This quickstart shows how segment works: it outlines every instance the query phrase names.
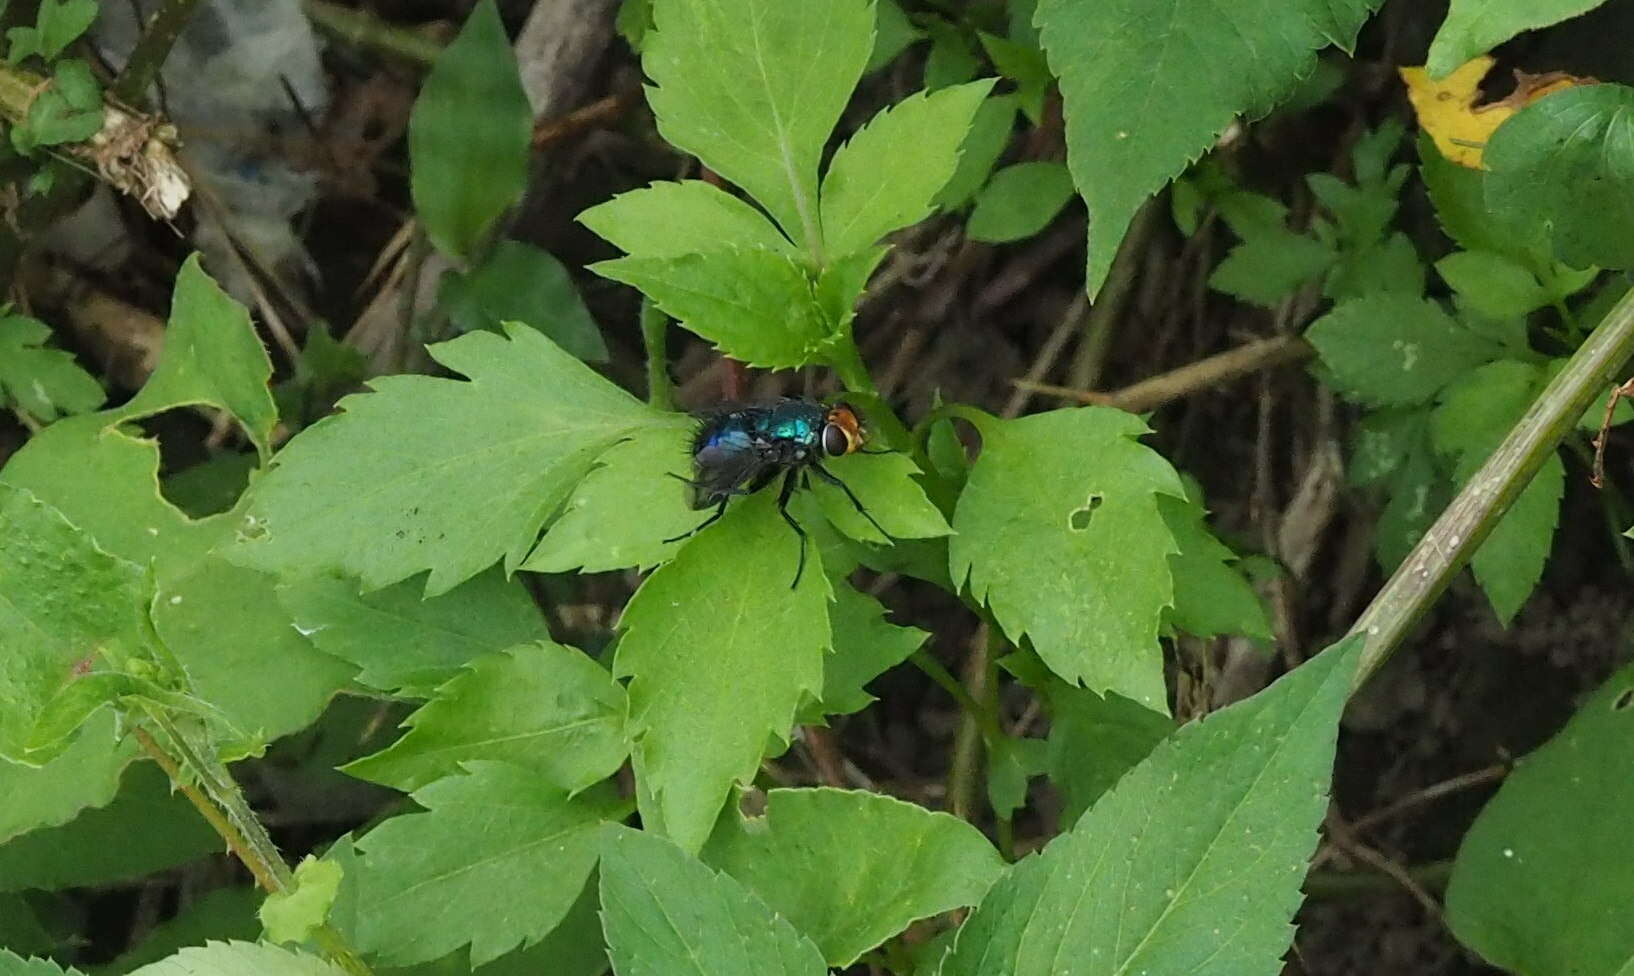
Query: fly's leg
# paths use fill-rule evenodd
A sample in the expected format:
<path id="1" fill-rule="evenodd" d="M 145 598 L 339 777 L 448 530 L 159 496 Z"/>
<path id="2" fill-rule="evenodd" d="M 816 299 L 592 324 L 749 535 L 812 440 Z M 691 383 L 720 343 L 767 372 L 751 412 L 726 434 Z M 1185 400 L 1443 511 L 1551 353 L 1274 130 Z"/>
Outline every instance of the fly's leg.
<path id="1" fill-rule="evenodd" d="M 806 555 L 807 536 L 805 532 L 788 510 L 787 506 L 797 483 L 798 469 L 790 469 L 785 475 L 778 497 L 777 506 L 779 513 L 796 534 L 799 540 L 799 559 L 795 576 L 790 586 L 791 591 L 797 587 L 803 572 Z"/>
<path id="2" fill-rule="evenodd" d="M 721 500 L 713 514 L 701 523 L 689 531 L 677 536 L 662 540 L 664 544 L 686 539 L 712 524 L 723 516 L 731 496 L 729 494 Z"/>
<path id="3" fill-rule="evenodd" d="M 877 530 L 888 539 L 893 538 L 874 518 L 863 505 L 848 485 L 817 462 L 813 462 L 810 466 L 821 479 L 839 488 L 853 505 L 873 526 Z"/>

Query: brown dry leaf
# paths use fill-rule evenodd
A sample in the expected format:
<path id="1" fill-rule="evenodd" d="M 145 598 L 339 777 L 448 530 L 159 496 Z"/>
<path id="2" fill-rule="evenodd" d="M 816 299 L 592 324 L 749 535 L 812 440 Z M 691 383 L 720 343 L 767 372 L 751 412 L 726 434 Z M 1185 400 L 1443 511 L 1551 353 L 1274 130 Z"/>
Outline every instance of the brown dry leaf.
<path id="1" fill-rule="evenodd" d="M 1449 160 L 1470 168 L 1482 169 L 1482 152 L 1487 141 L 1496 129 L 1519 109 L 1544 96 L 1573 86 L 1598 83 L 1595 79 L 1554 72 L 1536 75 L 1515 71 L 1516 88 L 1510 95 L 1498 101 L 1477 105 L 1480 96 L 1479 85 L 1494 65 L 1495 58 L 1483 55 L 1469 61 L 1441 80 L 1432 80 L 1421 66 L 1399 68 L 1421 128 L 1432 137 L 1441 153 Z"/>

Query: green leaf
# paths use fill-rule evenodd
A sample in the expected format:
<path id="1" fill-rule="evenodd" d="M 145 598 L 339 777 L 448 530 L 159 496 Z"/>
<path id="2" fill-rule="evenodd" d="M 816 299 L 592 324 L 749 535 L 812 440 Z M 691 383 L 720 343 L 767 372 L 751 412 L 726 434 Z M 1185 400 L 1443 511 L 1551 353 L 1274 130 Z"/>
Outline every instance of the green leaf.
<path id="1" fill-rule="evenodd" d="M 665 258 L 627 257 L 593 264 L 589 270 L 639 289 L 667 314 L 710 342 L 722 353 L 745 364 L 774 368 L 796 368 L 814 359 L 834 331 L 812 293 L 812 287 L 801 264 L 785 254 L 761 249 L 739 248 Z"/>
<path id="2" fill-rule="evenodd" d="M 1634 966 L 1634 931 L 1620 922 L 1634 897 L 1634 842 L 1623 816 L 1634 800 L 1634 668 L 1626 666 L 1588 699 L 1559 734 L 1520 762 L 1465 835 L 1457 855 L 1447 893 L 1447 920 L 1455 936 L 1495 966 L 1518 973 L 1570 973 L 1579 976 L 1616 976 Z"/>
<path id="3" fill-rule="evenodd" d="M 64 969 L 56 963 L 47 959 L 25 959 L 4 948 L 0 948 L 0 976 L 82 976 L 79 970 L 72 968 Z"/>
<path id="4" fill-rule="evenodd" d="M 109 709 L 90 717 L 79 734 L 58 757 L 38 767 L 0 761 L 0 794 L 10 799 L 0 806 L 0 844 L 28 831 L 57 826 L 70 821 L 83 809 L 107 805 L 116 796 L 122 775 L 137 753 L 134 741 L 115 739 L 116 718 Z"/>
<path id="5" fill-rule="evenodd" d="M 929 499 L 917 480 L 923 473 L 906 453 L 893 452 L 879 455 L 854 454 L 826 460 L 823 466 L 846 484 L 869 512 L 894 539 L 930 538 L 948 535 L 952 531 L 941 513 Z M 840 489 L 819 478 L 812 478 L 812 490 L 829 522 L 846 535 L 862 541 L 878 543 L 885 541 Z"/>
<path id="6" fill-rule="evenodd" d="M 924 88 L 932 91 L 970 81 L 983 68 L 969 35 L 957 26 L 941 18 L 933 18 L 925 26 L 931 41 L 931 46 L 925 61 L 923 78 Z"/>
<path id="7" fill-rule="evenodd" d="M 1514 221 L 1501 219 L 1486 207 L 1483 173 L 1447 160 L 1429 135 L 1421 133 L 1417 145 L 1421 162 L 1420 173 L 1443 230 L 1465 250 L 1493 252 L 1517 259 L 1530 268 L 1545 264 L 1549 247 L 1546 226 L 1531 213 L 1524 229 Z"/>
<path id="8" fill-rule="evenodd" d="M 1315 238 L 1276 227 L 1255 233 L 1233 248 L 1209 276 L 1208 283 L 1210 287 L 1264 307 L 1273 307 L 1300 287 L 1332 266 L 1339 256 L 1332 246 Z"/>
<path id="9" fill-rule="evenodd" d="M 162 496 L 189 518 L 200 519 L 228 511 L 235 507 L 252 474 L 258 470 L 257 456 L 252 452 L 223 452 L 162 479 Z"/>
<path id="10" fill-rule="evenodd" d="M 1350 686 L 1359 641 L 1346 641 L 1299 667 L 1265 691 L 1178 730 L 1105 794 L 1071 831 L 1011 868 L 967 919 L 940 970 L 941 976 L 1002 972 L 1016 976 L 1072 976 L 1095 973 L 1273 973 L 1290 945 L 1304 867 L 1316 846 L 1316 830 L 1326 810 L 1338 719 Z"/>
<path id="11" fill-rule="evenodd" d="M 1589 11 L 1600 5 L 1605 0 L 1452 0 L 1449 10 L 1430 46 L 1425 67 L 1431 78 L 1441 79 L 1468 61 L 1525 31 L 1541 28 Z"/>
<path id="12" fill-rule="evenodd" d="M 5 949 L 25 955 L 46 955 L 56 950 L 63 941 L 60 935 L 50 931 L 29 899 L 21 894 L 0 894 L 0 972 L 7 972 Z"/>
<path id="13" fill-rule="evenodd" d="M 520 80 L 519 68 L 493 0 L 484 0 L 475 6 L 457 38 L 444 49 L 421 87 L 409 121 L 411 191 L 417 213 L 435 247 L 451 258 L 471 258 L 495 221 L 520 197 L 526 184 L 531 134 L 531 109 Z"/>
<path id="14" fill-rule="evenodd" d="M 1500 254 L 1481 251 L 1462 251 L 1448 255 L 1435 264 L 1437 272 L 1457 294 L 1461 303 L 1488 317 L 1499 319 L 1525 315 L 1550 303 L 1553 298 L 1528 269 Z"/>
<path id="15" fill-rule="evenodd" d="M 873 43 L 873 11 L 865 0 L 831 0 L 822 4 L 788 3 L 783 0 L 654 0 L 654 28 L 644 39 L 643 68 L 656 84 L 646 92 L 662 137 L 751 194 L 776 220 L 787 235 L 815 256 L 820 255 L 823 237 L 817 201 L 817 169 L 822 150 L 867 63 Z"/>
<path id="16" fill-rule="evenodd" d="M 934 205 L 941 210 L 957 209 L 969 201 L 988 179 L 993 167 L 1008 145 L 1012 133 L 1017 107 L 1017 96 L 1010 94 L 986 98 L 975 114 L 961 148 L 958 163 L 952 176 L 935 198 Z"/>
<path id="17" fill-rule="evenodd" d="M 818 946 L 830 967 L 844 968 L 916 920 L 976 903 L 1004 870 L 1004 861 L 978 829 L 957 818 L 880 794 L 832 789 L 781 789 L 768 792 L 764 817 L 752 820 L 725 819 L 701 854 L 705 863 L 734 877 Z"/>
<path id="18" fill-rule="evenodd" d="M 628 568 L 648 569 L 671 558 L 682 543 L 678 538 L 700 524 L 707 515 L 691 508 L 686 487 L 675 479 L 692 477 L 686 435 L 693 423 L 680 415 L 638 429 L 628 439 L 608 450 L 568 499 L 561 514 L 520 567 L 538 572 L 599 572 Z"/>
<path id="19" fill-rule="evenodd" d="M 933 93 L 919 92 L 880 112 L 836 152 L 822 181 L 821 216 L 825 251 L 831 258 L 851 254 L 872 246 L 886 234 L 921 221 L 932 212 L 933 202 L 955 173 L 959 150 L 992 83 L 987 80 L 942 89 Z"/>
<path id="20" fill-rule="evenodd" d="M 1384 292 L 1399 293 L 1414 298 L 1421 297 L 1425 289 L 1425 268 L 1411 240 L 1404 233 L 1396 232 L 1381 240 L 1355 250 L 1341 250 L 1336 263 L 1324 283 L 1323 294 L 1337 302 Z"/>
<path id="21" fill-rule="evenodd" d="M 834 601 L 828 610 L 833 639 L 833 651 L 824 661 L 822 690 L 810 720 L 815 721 L 823 714 L 848 714 L 860 711 L 876 699 L 864 687 L 876 677 L 905 660 L 924 643 L 929 634 L 917 628 L 895 625 L 884 619 L 886 608 L 875 599 L 834 578 L 830 567 Z"/>
<path id="22" fill-rule="evenodd" d="M 269 894 L 258 913 L 265 926 L 267 939 L 276 942 L 304 942 L 325 922 L 342 882 L 342 868 L 337 864 L 307 855 L 294 870 L 294 888 Z"/>
<path id="23" fill-rule="evenodd" d="M 987 738 L 984 742 L 987 763 L 986 784 L 989 803 L 998 818 L 1009 820 L 1026 805 L 1029 782 L 1034 777 L 1044 774 L 1048 768 L 1048 745 L 1043 739 L 1004 736 L 999 738 Z"/>
<path id="24" fill-rule="evenodd" d="M 602 839 L 601 893 L 603 925 L 615 972 L 622 976 L 822 976 L 827 972 L 818 948 L 738 881 L 714 871 L 667 840 L 644 831 L 609 826 Z"/>
<path id="25" fill-rule="evenodd" d="M 345 398 L 342 413 L 304 430 L 289 442 L 247 494 L 251 512 L 240 542 L 229 551 L 235 563 L 294 576 L 333 571 L 360 579 L 366 589 L 380 588 L 428 569 L 427 596 L 444 593 L 502 557 L 510 570 L 534 544 L 540 528 L 603 451 L 632 430 L 662 417 L 595 373 L 534 330 L 509 325 L 505 337 L 479 331 L 430 348 L 434 358 L 469 381 L 410 375 L 373 380 L 374 392 Z"/>
<path id="26" fill-rule="evenodd" d="M 1523 227 L 1542 219 L 1549 224 L 1555 256 L 1572 267 L 1598 266 L 1624 268 L 1634 265 L 1634 235 L 1629 229 L 1634 220 L 1634 90 L 1614 83 L 1571 88 L 1542 98 L 1519 111 L 1495 131 L 1484 150 L 1486 207 L 1502 219 Z"/>
<path id="27" fill-rule="evenodd" d="M 1344 302 L 1309 326 L 1305 336 L 1316 348 L 1334 387 L 1348 399 L 1375 406 L 1410 405 L 1427 401 L 1446 384 L 1498 355 L 1497 347 L 1458 324 L 1433 301 L 1397 293 L 1368 295 Z"/>
<path id="28" fill-rule="evenodd" d="M 585 306 L 565 267 L 551 254 L 524 242 L 504 240 L 480 264 L 467 273 L 452 272 L 443 282 L 442 301 L 448 305 L 451 320 L 462 333 L 482 329 L 498 331 L 503 322 L 514 321 L 536 328 L 576 358 L 597 363 L 607 360 L 607 350 L 600 331 Z"/>
<path id="29" fill-rule="evenodd" d="M 627 704 L 625 693 L 602 666 L 581 651 L 542 640 L 476 659 L 402 724 L 410 731 L 386 749 L 341 767 L 347 773 L 409 793 L 458 772 L 460 765 L 475 760 L 503 761 L 521 767 L 574 794 L 615 773 L 630 751 L 624 727 Z"/>
<path id="30" fill-rule="evenodd" d="M 142 649 L 141 622 L 151 585 L 137 566 L 98 547 L 92 537 L 31 493 L 0 483 L 0 655 L 0 738 L 0 758 L 36 766 L 59 755 L 67 744 L 65 736 L 103 702 L 85 699 L 75 685 L 89 688 L 96 675 Z"/>
<path id="31" fill-rule="evenodd" d="M 38 10 L 35 23 L 39 38 L 38 52 L 47 62 L 56 60 L 67 46 L 87 31 L 96 17 L 98 9 L 97 0 L 42 0 Z"/>
<path id="32" fill-rule="evenodd" d="M 955 511 L 949 551 L 950 574 L 956 582 L 967 581 L 972 597 L 988 605 L 1012 642 L 1027 637 L 1049 667 L 1066 680 L 1099 691 L 1114 690 L 1161 711 L 1166 705 L 1158 638 L 1159 619 L 1174 594 L 1168 556 L 1178 550 L 1158 508 L 1156 494 L 1184 495 L 1180 480 L 1165 460 L 1135 439 L 1148 430 L 1139 418 L 1106 407 L 1058 410 L 1003 422 L 983 415 L 976 421 L 984 445 Z"/>
<path id="33" fill-rule="evenodd" d="M 183 796 L 174 791 L 166 775 L 149 762 L 133 766 L 111 804 L 85 811 L 64 825 L 33 831 L 0 846 L 0 891 L 55 890 L 125 881 L 174 867 L 223 849 L 220 839 Z"/>
<path id="34" fill-rule="evenodd" d="M 1071 825 L 1132 768 L 1142 761 L 1176 727 L 1169 717 L 1112 692 L 1104 696 L 1057 682 L 1048 689 L 1051 717 L 1047 758 L 1049 778 L 1062 792 L 1065 803 L 1061 815 L 1062 825 Z"/>
<path id="35" fill-rule="evenodd" d="M 579 214 L 577 221 L 633 257 L 672 258 L 689 254 L 718 251 L 725 245 L 795 255 L 797 250 L 761 212 L 748 203 L 702 180 L 657 183 L 618 195 Z"/>
<path id="36" fill-rule="evenodd" d="M 182 405 L 207 404 L 229 412 L 238 421 L 264 458 L 270 451 L 270 436 L 278 417 L 268 383 L 272 366 L 243 306 L 231 298 L 203 271 L 196 253 L 187 259 L 177 276 L 161 361 L 139 393 L 120 410 L 125 417 L 148 414 Z"/>
<path id="37" fill-rule="evenodd" d="M 1169 558 L 1174 581 L 1174 604 L 1167 616 L 1174 626 L 1195 636 L 1242 635 L 1269 641 L 1273 636 L 1265 608 L 1246 577 L 1234 565 L 1238 556 L 1211 533 L 1205 523 L 1205 510 L 1195 498 L 1178 499 L 1159 495 L 1158 505 L 1180 551 Z"/>
<path id="38" fill-rule="evenodd" d="M 1064 163 L 1035 161 L 1014 164 L 995 171 L 986 186 L 975 196 L 975 205 L 966 225 L 967 236 L 974 240 L 995 243 L 1009 242 L 1032 236 L 1045 228 L 1073 197 L 1071 177 Z"/>
<path id="39" fill-rule="evenodd" d="M 175 955 L 133 971 L 132 976 L 196 976 L 207 973 L 211 976 L 344 976 L 345 971 L 320 957 L 267 944 L 240 942 L 211 942 L 204 946 L 184 948 Z"/>
<path id="40" fill-rule="evenodd" d="M 25 316 L 7 315 L 0 318 L 0 397 L 11 402 L 36 419 L 49 423 L 60 416 L 93 411 L 105 401 L 105 394 L 98 380 L 79 367 L 71 353 L 43 346 L 52 332 L 43 322 Z"/>
<path id="41" fill-rule="evenodd" d="M 1393 572 L 1420 540 L 1451 499 L 1451 487 L 1437 467 L 1430 445 L 1427 419 L 1420 415 L 1418 432 L 1408 443 L 1400 464 L 1388 481 L 1388 501 L 1381 513 L 1375 529 L 1374 546 L 1379 565 L 1387 572 Z"/>
<path id="42" fill-rule="evenodd" d="M 1254 118 L 1265 114 L 1315 67 L 1315 51 L 1332 43 L 1346 49 L 1379 0 L 1282 0 L 1267 7 L 1215 3 L 1210 0 L 1040 0 L 1036 17 L 1050 65 L 1059 79 L 1064 104 L 1068 160 L 1076 186 L 1088 203 L 1091 219 L 1087 291 L 1097 293 L 1128 224 L 1143 202 L 1216 142 L 1217 137 L 1240 116 Z"/>
<path id="43" fill-rule="evenodd" d="M 1006 78 L 1014 82 L 1020 108 L 1034 126 L 1042 125 L 1045 95 L 1052 80 L 1044 54 L 1034 41 L 1021 43 L 983 31 L 977 30 L 977 38 L 997 70 Z"/>
<path id="44" fill-rule="evenodd" d="M 1549 458 L 1474 555 L 1470 566 L 1501 622 L 1507 626 L 1540 579 L 1552 545 L 1565 480 L 1564 467 L 1557 453 Z M 1432 417 L 1432 434 L 1436 450 L 1455 459 L 1455 479 L 1463 485 L 1494 450 L 1534 400 L 1546 379 L 1543 369 L 1530 364 L 1507 360 L 1485 365 L 1447 389 Z"/>
<path id="45" fill-rule="evenodd" d="M 469 762 L 469 775 L 444 778 L 416 792 L 413 798 L 429 812 L 392 817 L 360 839 L 364 889 L 359 899 L 358 948 L 393 966 L 433 960 L 469 942 L 472 965 L 479 966 L 520 945 L 536 943 L 561 921 L 577 898 L 596 863 L 598 831 L 613 807 L 610 798 L 594 794 L 574 798 L 526 768 L 495 762 Z"/>
<path id="46" fill-rule="evenodd" d="M 361 595 L 355 582 L 328 575 L 279 583 L 278 599 L 298 629 L 309 636 L 320 650 L 360 667 L 359 681 L 372 687 L 412 697 L 425 697 L 475 657 L 548 636 L 548 626 L 532 597 L 519 580 L 507 580 L 497 566 L 434 598 L 422 599 L 419 581 L 411 580 Z"/>
<path id="47" fill-rule="evenodd" d="M 831 645 L 828 609 L 830 590 L 819 553 L 810 550 L 797 588 L 790 590 L 799 555 L 795 536 L 775 511 L 771 492 L 761 492 L 733 504 L 720 521 L 687 541 L 674 560 L 650 575 L 625 608 L 613 669 L 615 678 L 630 678 L 630 730 L 636 741 L 639 780 L 648 799 L 641 806 L 644 823 L 661 822 L 667 834 L 685 849 L 698 850 L 708 835 L 732 785 L 752 778 L 770 738 L 785 736 L 801 698 L 820 694 L 824 656 Z"/>
<path id="48" fill-rule="evenodd" d="M 925 37 L 924 32 L 917 28 L 904 12 L 896 0 L 876 0 L 875 9 L 874 42 L 870 56 L 865 68 L 865 73 L 873 73 L 892 61 L 910 45 Z"/>
<path id="49" fill-rule="evenodd" d="M 17 151 L 26 155 L 37 147 L 84 141 L 97 134 L 103 126 L 103 108 L 101 90 L 89 66 L 80 59 L 65 59 L 53 65 L 51 83 L 32 98 L 24 124 L 11 128 L 12 144 Z"/>

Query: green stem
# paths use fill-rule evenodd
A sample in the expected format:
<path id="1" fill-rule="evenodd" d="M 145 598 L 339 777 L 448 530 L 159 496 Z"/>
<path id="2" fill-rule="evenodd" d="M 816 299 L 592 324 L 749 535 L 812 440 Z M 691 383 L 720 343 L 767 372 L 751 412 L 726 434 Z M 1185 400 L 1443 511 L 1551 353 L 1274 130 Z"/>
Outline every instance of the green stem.
<path id="1" fill-rule="evenodd" d="M 1399 891 L 1400 882 L 1388 875 L 1372 871 L 1314 871 L 1307 876 L 1304 887 L 1309 898 L 1330 899 Z M 1425 889 L 1433 891 L 1444 890 L 1450 878 L 1453 864 L 1452 860 L 1443 860 L 1406 868 L 1408 876 Z"/>
<path id="2" fill-rule="evenodd" d="M 909 657 L 909 661 L 951 696 L 977 724 L 983 735 L 989 738 L 1002 738 L 1004 733 L 995 716 L 964 687 L 943 665 L 922 648 Z"/>
<path id="3" fill-rule="evenodd" d="M 422 66 L 432 66 L 441 52 L 441 45 L 415 32 L 390 24 L 367 12 L 324 0 L 304 0 L 303 9 L 313 24 L 332 36 L 361 48 L 376 50 Z"/>
<path id="4" fill-rule="evenodd" d="M 1377 671 L 1466 563 L 1506 511 L 1592 403 L 1619 375 L 1634 349 L 1634 294 L 1633 290 L 1618 301 L 1419 542 L 1352 627 L 1351 633 L 1364 635 L 1365 643 L 1355 680 L 1357 687 Z"/>
<path id="5" fill-rule="evenodd" d="M 141 37 L 124 67 L 110 89 L 112 98 L 126 105 L 140 105 L 157 76 L 181 32 L 185 28 L 198 4 L 198 0 L 166 0 L 149 18 Z"/>
<path id="6" fill-rule="evenodd" d="M 673 387 L 667 364 L 666 334 L 670 318 L 649 299 L 643 297 L 640 313 L 640 327 L 646 356 L 648 401 L 651 406 L 666 411 L 673 409 Z"/>

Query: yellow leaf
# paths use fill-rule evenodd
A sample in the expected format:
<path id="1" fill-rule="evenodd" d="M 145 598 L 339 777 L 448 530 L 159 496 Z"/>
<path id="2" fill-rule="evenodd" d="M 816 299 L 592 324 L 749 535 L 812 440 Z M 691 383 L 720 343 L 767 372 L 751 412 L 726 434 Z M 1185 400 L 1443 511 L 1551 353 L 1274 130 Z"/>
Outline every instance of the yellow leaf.
<path id="1" fill-rule="evenodd" d="M 1483 55 L 1466 63 L 1439 81 L 1431 79 L 1421 66 L 1399 68 L 1421 128 L 1432 137 L 1440 152 L 1449 160 L 1470 168 L 1482 169 L 1482 152 L 1492 133 L 1519 109 L 1548 94 L 1578 85 L 1596 83 L 1595 79 L 1577 77 L 1561 72 L 1532 75 L 1517 70 L 1515 91 L 1500 101 L 1478 104 L 1481 94 L 1479 86 L 1496 61 L 1492 57 Z"/>

